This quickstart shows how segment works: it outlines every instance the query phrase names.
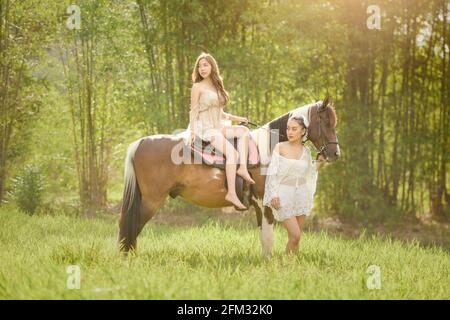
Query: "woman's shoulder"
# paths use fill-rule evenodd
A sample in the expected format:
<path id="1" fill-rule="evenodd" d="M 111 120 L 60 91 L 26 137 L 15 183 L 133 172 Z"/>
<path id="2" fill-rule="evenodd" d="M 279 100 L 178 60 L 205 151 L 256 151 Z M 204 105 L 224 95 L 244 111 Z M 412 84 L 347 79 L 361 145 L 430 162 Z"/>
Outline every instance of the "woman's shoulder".
<path id="1" fill-rule="evenodd" d="M 281 141 L 283 142 L 279 142 L 275 145 L 274 150 L 277 154 L 283 156 L 281 155 L 285 154 L 286 150 L 289 146 L 287 141 Z"/>
<path id="2" fill-rule="evenodd" d="M 281 154 L 280 148 L 281 150 L 283 143 L 284 142 L 278 142 L 275 146 L 273 150 L 279 155 Z"/>
<path id="3" fill-rule="evenodd" d="M 200 82 L 197 82 L 192 85 L 191 91 L 196 93 L 200 95 L 202 95 L 207 89 L 205 85 Z"/>
<path id="4" fill-rule="evenodd" d="M 279 142 L 275 145 L 274 150 L 279 151 L 280 147 L 280 146 L 282 143 L 283 142 Z"/>
<path id="5" fill-rule="evenodd" d="M 194 82 L 192 86 L 193 91 L 194 90 L 198 90 L 202 92 L 208 89 L 208 86 L 201 81 L 197 82 Z"/>
<path id="6" fill-rule="evenodd" d="M 208 87 L 204 84 L 200 82 L 195 82 L 197 83 L 193 83 L 192 88 L 191 87 L 192 92 L 196 92 L 200 94 L 201 95 L 206 91 L 208 90 Z"/>

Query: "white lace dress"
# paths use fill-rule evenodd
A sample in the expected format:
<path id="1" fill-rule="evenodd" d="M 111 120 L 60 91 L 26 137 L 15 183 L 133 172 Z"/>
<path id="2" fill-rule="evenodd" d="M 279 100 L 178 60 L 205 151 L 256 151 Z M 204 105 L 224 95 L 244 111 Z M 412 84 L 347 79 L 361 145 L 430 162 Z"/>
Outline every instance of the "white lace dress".
<path id="1" fill-rule="evenodd" d="M 304 145 L 302 156 L 298 159 L 289 159 L 282 156 L 274 149 L 270 163 L 266 174 L 265 189 L 263 200 L 263 205 L 271 208 L 276 220 L 281 221 L 293 216 L 305 215 L 309 215 L 313 205 L 313 197 L 315 192 L 318 173 L 316 160 L 312 160 L 310 149 Z M 280 199 L 280 207 L 278 210 L 272 207 L 270 203 L 273 198 L 278 196 Z"/>

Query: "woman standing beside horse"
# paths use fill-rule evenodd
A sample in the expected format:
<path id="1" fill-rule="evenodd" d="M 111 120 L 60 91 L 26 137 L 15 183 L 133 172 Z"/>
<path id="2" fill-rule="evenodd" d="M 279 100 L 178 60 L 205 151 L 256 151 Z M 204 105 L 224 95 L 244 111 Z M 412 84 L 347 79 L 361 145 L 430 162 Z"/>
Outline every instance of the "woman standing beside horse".
<path id="1" fill-rule="evenodd" d="M 313 205 L 313 198 L 316 188 L 316 182 L 319 169 L 325 159 L 321 153 L 317 161 L 312 160 L 311 153 L 308 147 L 302 144 L 306 141 L 308 124 L 305 116 L 291 116 L 287 122 L 287 128 L 286 132 L 288 141 L 278 143 L 275 147 L 272 156 L 268 169 L 265 184 L 265 190 L 262 204 L 271 208 L 275 219 L 282 222 L 288 233 L 288 241 L 286 247 L 286 252 L 291 253 L 297 249 L 306 215 L 309 215 Z"/>
<path id="2" fill-rule="evenodd" d="M 223 153 L 226 158 L 225 168 L 228 188 L 229 189 L 224 199 L 234 204 L 238 209 L 247 209 L 241 202 L 237 196 L 235 189 L 235 175 L 236 173 L 253 185 L 255 182 L 247 171 L 247 154 L 249 138 L 249 130 L 246 126 L 240 125 L 226 125 L 224 120 L 232 120 L 246 123 L 249 119 L 223 112 L 223 108 L 229 101 L 229 97 L 227 92 L 224 87 L 216 60 L 209 54 L 203 53 L 197 58 L 192 75 L 193 84 L 191 92 L 191 98 L 190 121 L 189 125 L 190 131 L 190 143 L 194 141 L 196 135 L 202 139 L 210 142 L 213 147 Z M 234 137 L 238 137 L 238 152 L 227 139 Z M 238 158 L 239 158 L 239 169 L 236 169 Z"/>

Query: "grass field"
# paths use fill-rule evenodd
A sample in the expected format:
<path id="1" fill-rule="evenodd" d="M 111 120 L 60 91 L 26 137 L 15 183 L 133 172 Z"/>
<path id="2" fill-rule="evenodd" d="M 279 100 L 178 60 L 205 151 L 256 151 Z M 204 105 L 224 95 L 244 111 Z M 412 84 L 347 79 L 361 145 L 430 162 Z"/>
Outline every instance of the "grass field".
<path id="1" fill-rule="evenodd" d="M 0 299 L 7 299 L 450 299 L 450 254 L 439 247 L 422 248 L 418 243 L 395 241 L 388 238 L 362 236 L 358 239 L 349 240 L 324 233 L 304 233 L 298 255 L 287 257 L 283 253 L 287 233 L 278 224 L 275 229 L 274 256 L 268 260 L 261 258 L 258 234 L 255 226 L 248 224 L 231 226 L 218 221 L 210 221 L 197 226 L 178 226 L 149 223 L 139 238 L 139 253 L 135 256 L 124 258 L 118 254 L 116 245 L 117 225 L 115 216 L 104 215 L 93 218 L 78 218 L 62 215 L 51 216 L 43 215 L 30 217 L 13 209 L 0 209 Z M 79 265 L 81 280 L 81 289 L 67 289 L 68 265 Z M 381 289 L 368 289 L 366 283 L 371 274 L 367 272 L 370 265 L 379 266 Z"/>

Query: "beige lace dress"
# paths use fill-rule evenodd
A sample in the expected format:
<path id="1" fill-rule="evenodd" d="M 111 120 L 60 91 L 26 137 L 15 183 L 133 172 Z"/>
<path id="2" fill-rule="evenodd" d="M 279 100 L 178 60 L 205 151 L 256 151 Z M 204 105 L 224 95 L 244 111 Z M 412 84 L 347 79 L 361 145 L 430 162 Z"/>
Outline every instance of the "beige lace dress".
<path id="1" fill-rule="evenodd" d="M 195 135 L 206 141 L 211 141 L 211 139 L 214 135 L 219 134 L 222 127 L 227 124 L 226 119 L 226 112 L 225 114 L 219 101 L 218 94 L 212 90 L 206 89 L 200 96 L 197 104 L 190 111 L 190 122 L 188 128 L 188 133 L 191 127 L 193 127 Z"/>

